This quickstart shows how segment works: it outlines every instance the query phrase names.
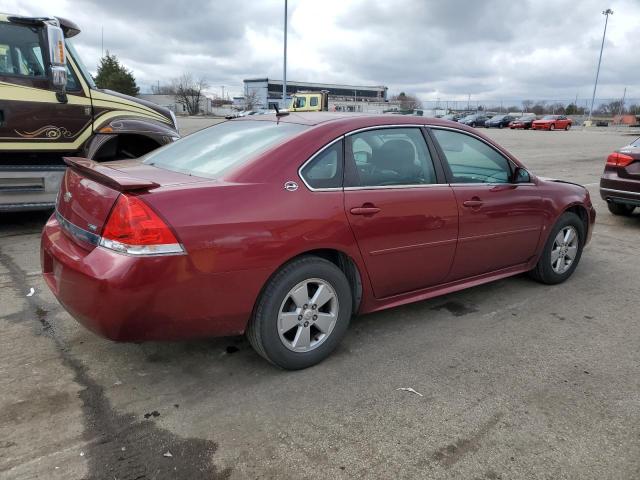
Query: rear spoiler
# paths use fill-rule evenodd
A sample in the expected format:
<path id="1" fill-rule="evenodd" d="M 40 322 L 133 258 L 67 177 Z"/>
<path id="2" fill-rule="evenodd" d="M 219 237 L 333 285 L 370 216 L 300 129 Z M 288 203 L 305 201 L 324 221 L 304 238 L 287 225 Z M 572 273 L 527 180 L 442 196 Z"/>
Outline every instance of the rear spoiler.
<path id="1" fill-rule="evenodd" d="M 152 181 L 135 177 L 128 175 L 124 172 L 111 168 L 92 160 L 80 157 L 63 157 L 65 163 L 75 170 L 81 173 L 86 177 L 108 186 L 121 192 L 156 188 L 160 185 Z"/>

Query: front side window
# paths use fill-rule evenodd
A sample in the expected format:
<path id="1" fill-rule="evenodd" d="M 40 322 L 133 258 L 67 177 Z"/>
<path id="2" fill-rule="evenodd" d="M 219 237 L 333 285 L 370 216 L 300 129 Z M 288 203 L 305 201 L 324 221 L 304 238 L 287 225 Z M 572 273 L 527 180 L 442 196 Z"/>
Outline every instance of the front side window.
<path id="1" fill-rule="evenodd" d="M 311 97 L 310 100 L 310 106 L 317 106 L 318 104 L 318 98 L 316 97 Z"/>
<path id="2" fill-rule="evenodd" d="M 301 176 L 310 187 L 314 189 L 331 188 L 338 188 L 342 187 L 343 171 L 342 151 L 343 145 L 343 141 L 338 141 L 326 148 L 314 157 L 301 171 Z"/>
<path id="3" fill-rule="evenodd" d="M 225 173 L 254 158 L 260 154 L 309 128 L 308 126 L 282 122 L 278 123 L 269 121 L 238 120 L 224 122 L 194 133 L 152 152 L 144 157 L 144 163 L 169 170 L 207 178 L 218 178 Z"/>
<path id="4" fill-rule="evenodd" d="M 510 183 L 511 177 L 511 168 L 509 160 L 499 153 L 493 148 L 484 142 L 464 133 L 449 130 L 433 129 L 433 133 L 439 145 L 443 152 L 452 177 L 452 183 Z"/>
<path id="5" fill-rule="evenodd" d="M 39 30 L 20 25 L 14 25 L 7 23 L 0 23 L 0 75 L 11 75 L 28 77 L 43 78 L 47 76 L 42 58 L 39 34 Z"/>
<path id="6" fill-rule="evenodd" d="M 387 129 L 370 130 L 355 134 L 348 137 L 350 144 L 350 154 L 348 159 L 350 171 L 349 179 L 345 181 L 345 186 L 363 187 L 417 185 L 437 183 L 435 171 L 431 157 L 422 133 L 419 128 L 385 128 Z"/>

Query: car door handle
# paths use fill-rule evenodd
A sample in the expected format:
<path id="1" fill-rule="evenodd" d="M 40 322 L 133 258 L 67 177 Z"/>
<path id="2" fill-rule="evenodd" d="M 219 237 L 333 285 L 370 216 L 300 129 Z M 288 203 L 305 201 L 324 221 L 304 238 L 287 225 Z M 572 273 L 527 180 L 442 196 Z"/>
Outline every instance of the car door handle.
<path id="1" fill-rule="evenodd" d="M 365 206 L 359 207 L 355 207 L 350 209 L 350 213 L 354 215 L 372 215 L 377 213 L 380 212 L 380 208 L 371 205 L 367 205 Z"/>
<path id="2" fill-rule="evenodd" d="M 477 208 L 483 205 L 484 202 L 482 201 L 478 198 L 474 197 L 473 199 L 464 201 L 463 204 L 464 207 L 473 208 Z"/>

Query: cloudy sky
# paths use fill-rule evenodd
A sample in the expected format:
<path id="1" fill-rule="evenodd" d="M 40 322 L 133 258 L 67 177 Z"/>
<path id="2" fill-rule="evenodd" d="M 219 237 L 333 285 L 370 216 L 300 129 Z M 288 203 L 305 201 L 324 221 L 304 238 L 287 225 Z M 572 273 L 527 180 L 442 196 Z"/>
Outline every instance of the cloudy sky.
<path id="1" fill-rule="evenodd" d="M 342 0 L 289 0 L 288 78 L 292 80 L 388 86 L 391 94 L 404 91 L 416 94 L 422 99 L 471 99 L 511 101 L 526 98 L 553 100 L 590 97 L 604 25 L 603 9 L 612 8 L 615 13 L 610 17 L 597 97 L 618 99 L 627 86 L 627 97 L 640 97 L 640 66 L 640 0 Z M 22 14 L 63 16 L 76 22 L 83 31 L 74 42 L 89 69 L 94 71 L 101 52 L 101 33 L 104 29 L 104 46 L 132 70 L 144 91 L 157 82 L 164 83 L 186 71 L 207 78 L 212 93 L 220 93 L 222 86 L 233 95 L 241 92 L 243 78 L 262 77 L 282 78 L 283 0 L 191 0 L 183 2 L 165 0 L 0 0 L 0 11 Z"/>

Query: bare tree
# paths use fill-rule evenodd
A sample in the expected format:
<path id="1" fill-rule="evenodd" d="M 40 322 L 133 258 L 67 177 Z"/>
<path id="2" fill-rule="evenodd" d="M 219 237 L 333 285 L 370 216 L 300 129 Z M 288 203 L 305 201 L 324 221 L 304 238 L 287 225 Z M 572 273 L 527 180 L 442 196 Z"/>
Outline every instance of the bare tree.
<path id="1" fill-rule="evenodd" d="M 189 73 L 185 73 L 180 77 L 172 82 L 171 86 L 175 92 L 176 102 L 183 105 L 186 109 L 189 115 L 197 115 L 200 110 L 200 102 L 204 96 L 204 90 L 209 86 L 205 78 L 194 79 L 193 75 Z"/>
<path id="2" fill-rule="evenodd" d="M 523 110 L 524 112 L 528 112 L 531 107 L 533 106 L 534 102 L 531 100 L 523 100 L 522 103 Z"/>
<path id="3" fill-rule="evenodd" d="M 244 100 L 246 110 L 252 110 L 258 106 L 258 96 L 256 91 L 254 90 L 250 90 L 252 91 L 247 91 L 247 93 Z"/>
<path id="4" fill-rule="evenodd" d="M 170 85 L 163 85 L 157 84 L 159 85 L 153 85 L 151 88 L 152 93 L 158 95 L 175 95 L 176 93 L 174 86 L 175 85 L 168 84 Z"/>
<path id="5" fill-rule="evenodd" d="M 391 101 L 395 102 L 399 102 L 401 110 L 412 110 L 422 108 L 422 104 L 416 96 L 411 94 L 405 94 L 405 92 L 401 92 L 399 95 L 395 95 L 391 97 Z"/>

